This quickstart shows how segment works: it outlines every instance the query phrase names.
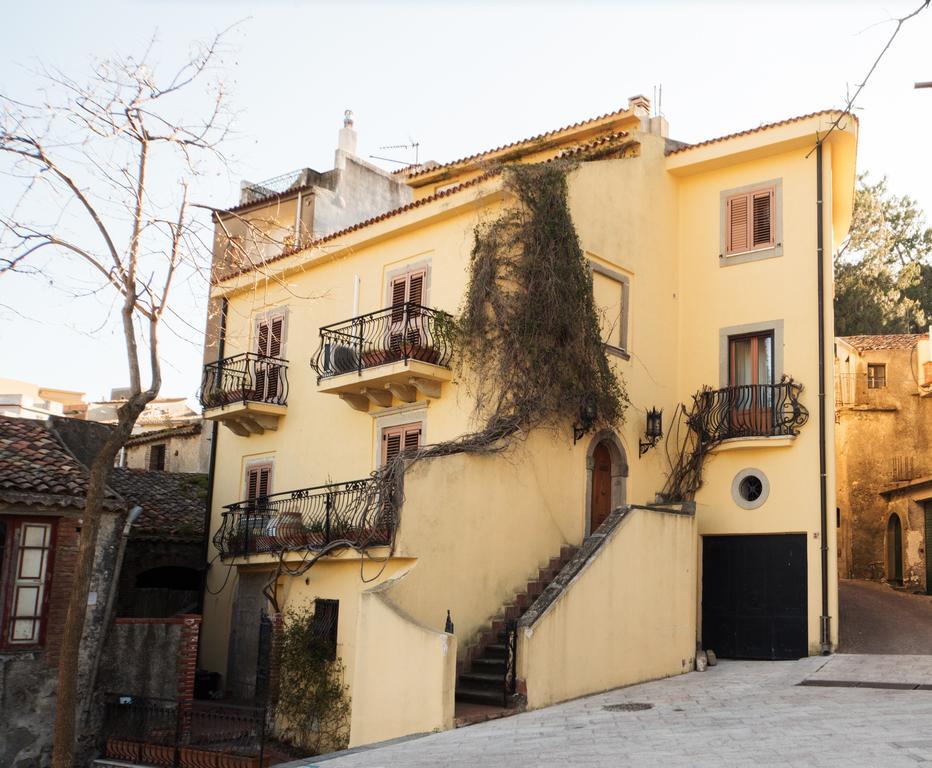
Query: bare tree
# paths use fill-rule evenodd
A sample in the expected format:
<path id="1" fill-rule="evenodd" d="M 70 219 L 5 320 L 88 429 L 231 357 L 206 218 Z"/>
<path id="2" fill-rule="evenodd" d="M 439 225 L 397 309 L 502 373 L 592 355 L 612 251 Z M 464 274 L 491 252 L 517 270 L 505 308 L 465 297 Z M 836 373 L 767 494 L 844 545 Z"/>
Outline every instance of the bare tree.
<path id="1" fill-rule="evenodd" d="M 170 305 L 171 287 L 181 281 L 204 278 L 209 274 L 209 255 L 199 228 L 210 226 L 193 215 L 189 195 L 198 179 L 224 161 L 219 147 L 227 135 L 231 118 L 220 72 L 222 33 L 208 44 L 194 48 L 184 64 L 163 79 L 154 72 L 152 44 L 139 59 L 130 56 L 105 60 L 93 65 L 88 85 L 58 71 L 39 71 L 41 103 L 26 103 L 0 93 L 0 169 L 21 184 L 22 195 L 12 209 L 0 214 L 0 276 L 26 273 L 88 285 L 97 295 L 110 291 L 119 307 L 130 384 L 128 400 L 118 409 L 118 420 L 99 454 L 91 463 L 78 556 L 60 654 L 53 753 L 54 768 L 70 768 L 75 761 L 78 661 L 103 502 L 111 467 L 146 405 L 158 395 L 161 382 L 159 331 Z M 51 251 L 54 261 L 42 259 Z"/>

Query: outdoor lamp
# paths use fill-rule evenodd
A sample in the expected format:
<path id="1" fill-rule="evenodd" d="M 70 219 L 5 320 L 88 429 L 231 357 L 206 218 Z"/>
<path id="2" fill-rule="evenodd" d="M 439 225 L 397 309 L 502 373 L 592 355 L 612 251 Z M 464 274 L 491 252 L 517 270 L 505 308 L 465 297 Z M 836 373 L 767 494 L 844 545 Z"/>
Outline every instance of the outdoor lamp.
<path id="1" fill-rule="evenodd" d="M 584 399 L 579 411 L 578 422 L 573 425 L 574 444 L 593 427 L 598 416 L 598 404 L 595 396 L 590 393 Z"/>
<path id="2" fill-rule="evenodd" d="M 646 428 L 645 435 L 648 440 L 639 442 L 639 457 L 643 455 L 649 449 L 656 446 L 663 435 L 662 422 L 662 411 L 652 407 L 647 411 L 646 418 Z"/>

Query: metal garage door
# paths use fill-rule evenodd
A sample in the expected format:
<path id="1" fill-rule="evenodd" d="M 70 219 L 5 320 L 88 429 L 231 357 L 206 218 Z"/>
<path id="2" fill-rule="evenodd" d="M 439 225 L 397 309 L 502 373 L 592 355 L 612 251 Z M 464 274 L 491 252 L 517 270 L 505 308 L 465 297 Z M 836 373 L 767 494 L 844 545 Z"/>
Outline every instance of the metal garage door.
<path id="1" fill-rule="evenodd" d="M 806 538 L 803 534 L 726 536 L 704 536 L 703 542 L 702 645 L 724 658 L 765 659 L 794 659 L 808 655 Z"/>

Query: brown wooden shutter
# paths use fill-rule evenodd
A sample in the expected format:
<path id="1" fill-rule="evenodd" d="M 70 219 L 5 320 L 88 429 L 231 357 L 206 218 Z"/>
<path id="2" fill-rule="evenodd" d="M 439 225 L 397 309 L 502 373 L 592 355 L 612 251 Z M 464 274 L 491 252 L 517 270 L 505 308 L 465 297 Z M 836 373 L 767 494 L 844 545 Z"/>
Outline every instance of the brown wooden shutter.
<path id="1" fill-rule="evenodd" d="M 772 189 L 753 193 L 753 238 L 752 247 L 757 247 L 773 245 L 774 239 L 774 193 Z"/>
<path id="2" fill-rule="evenodd" d="M 269 353 L 269 332 L 270 330 L 268 322 L 263 320 L 257 322 L 256 345 L 256 353 L 267 357 Z"/>
<path id="3" fill-rule="evenodd" d="M 247 500 L 252 500 L 269 495 L 271 488 L 271 477 L 272 469 L 271 465 L 262 465 L 249 468 L 247 478 Z"/>
<path id="4" fill-rule="evenodd" d="M 400 322 L 404 316 L 404 306 L 407 296 L 407 284 L 408 286 L 407 276 L 403 276 L 393 280 L 391 287 L 391 295 L 392 317 L 392 322 Z"/>
<path id="5" fill-rule="evenodd" d="M 729 254 L 748 250 L 749 236 L 749 196 L 745 194 L 731 197 L 727 200 L 726 221 L 727 227 L 726 250 Z"/>
<path id="6" fill-rule="evenodd" d="M 268 357 L 278 358 L 281 356 L 282 346 L 283 316 L 277 316 L 272 318 L 269 324 L 269 332 Z"/>
<path id="7" fill-rule="evenodd" d="M 383 431 L 382 462 L 383 466 L 387 466 L 400 454 L 402 447 L 402 433 L 396 429 Z"/>
<path id="8" fill-rule="evenodd" d="M 421 430 L 421 425 L 414 427 L 405 429 L 404 433 L 403 450 L 407 452 L 416 450 L 420 446 Z"/>

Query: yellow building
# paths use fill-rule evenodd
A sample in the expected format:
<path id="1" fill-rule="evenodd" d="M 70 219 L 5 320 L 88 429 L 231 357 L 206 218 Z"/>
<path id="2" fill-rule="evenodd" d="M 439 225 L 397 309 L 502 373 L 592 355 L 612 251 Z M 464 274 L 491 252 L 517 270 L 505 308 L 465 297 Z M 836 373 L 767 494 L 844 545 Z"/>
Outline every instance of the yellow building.
<path id="1" fill-rule="evenodd" d="M 249 228 L 272 222 L 273 234 L 292 231 L 281 211 L 301 211 L 321 174 L 249 199 L 219 218 L 212 299 L 221 341 L 208 352 L 202 395 L 206 416 L 220 427 L 213 483 L 213 531 L 201 664 L 221 675 L 234 696 L 249 696 L 257 676 L 258 612 L 312 605 L 343 664 L 351 698 L 351 744 L 452 727 L 458 704 L 486 702 L 534 708 L 588 693 L 693 669 L 698 646 L 724 657 L 787 658 L 830 651 L 838 638 L 834 510 L 831 281 L 833 248 L 846 234 L 852 209 L 857 121 L 837 112 L 820 112 L 690 146 L 668 139 L 666 121 L 637 96 L 626 109 L 443 165 L 425 164 L 389 176 L 351 154 L 354 140 L 342 131 L 337 168 L 363 168 L 377 193 L 362 197 L 405 201 L 338 230 L 295 213 L 292 235 L 249 259 L 230 259 L 231 249 L 243 255 Z M 403 475 L 403 488 L 392 496 L 376 472 L 402 450 L 452 440 L 480 427 L 474 415 L 474 385 L 488 371 L 462 370 L 446 314 L 461 310 L 477 228 L 518 204 L 502 169 L 566 158 L 569 211 L 590 270 L 606 356 L 631 398 L 622 427 L 599 429 L 586 404 L 567 403 L 565 423 L 532 429 L 502 453 L 457 453 L 415 461 Z M 681 445 L 702 474 L 701 488 L 668 482 Z"/>

